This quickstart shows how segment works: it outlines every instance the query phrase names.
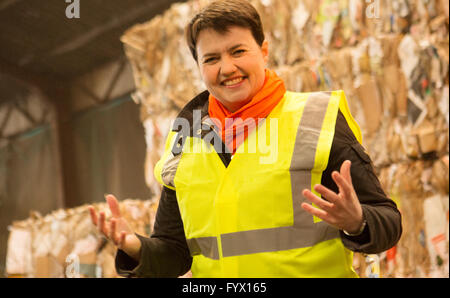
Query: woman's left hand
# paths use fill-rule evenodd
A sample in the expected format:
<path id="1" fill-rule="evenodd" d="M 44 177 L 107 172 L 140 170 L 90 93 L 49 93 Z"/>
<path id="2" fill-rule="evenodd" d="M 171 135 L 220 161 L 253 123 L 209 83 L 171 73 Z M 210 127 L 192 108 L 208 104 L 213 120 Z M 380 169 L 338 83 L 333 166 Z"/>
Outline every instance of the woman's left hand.
<path id="1" fill-rule="evenodd" d="M 363 223 L 363 215 L 362 208 L 353 186 L 350 172 L 351 163 L 348 159 L 341 164 L 340 172 L 335 171 L 332 173 L 332 177 L 339 189 L 339 193 L 337 194 L 333 191 L 320 184 L 314 185 L 314 190 L 322 195 L 322 199 L 309 190 L 305 188 L 302 193 L 305 198 L 306 198 L 320 208 L 317 208 L 307 203 L 301 203 L 302 208 L 311 214 L 336 227 L 349 233 L 357 233 L 360 229 Z"/>

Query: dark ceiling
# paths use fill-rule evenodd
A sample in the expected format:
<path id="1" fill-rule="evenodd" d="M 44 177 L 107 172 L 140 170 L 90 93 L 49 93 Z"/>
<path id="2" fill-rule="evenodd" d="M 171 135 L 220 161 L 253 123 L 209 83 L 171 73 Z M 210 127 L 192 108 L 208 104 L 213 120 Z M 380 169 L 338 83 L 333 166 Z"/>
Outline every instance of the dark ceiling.
<path id="1" fill-rule="evenodd" d="M 129 28 L 138 23 L 143 23 L 166 10 L 173 2 L 184 2 L 173 0 L 79 0 L 80 13 L 79 18 L 68 18 L 65 11 L 70 4 L 75 5 L 77 0 L 0 0 L 0 104 L 5 101 L 11 100 L 22 81 L 28 82 L 39 77 L 57 80 L 66 81 L 83 74 L 101 65 L 125 55 L 119 37 Z"/>

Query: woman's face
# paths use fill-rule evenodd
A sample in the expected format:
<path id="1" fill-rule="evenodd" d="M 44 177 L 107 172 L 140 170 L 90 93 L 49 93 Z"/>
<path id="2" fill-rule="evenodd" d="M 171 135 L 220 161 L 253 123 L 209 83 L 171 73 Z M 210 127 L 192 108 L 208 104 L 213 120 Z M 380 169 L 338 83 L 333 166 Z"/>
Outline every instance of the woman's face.
<path id="1" fill-rule="evenodd" d="M 223 34 L 211 29 L 206 29 L 200 32 L 197 41 L 198 64 L 202 78 L 209 92 L 227 108 L 230 112 L 234 112 L 249 102 L 262 87 L 265 80 L 265 68 L 268 58 L 268 44 L 266 40 L 260 48 L 249 29 L 241 27 L 234 26 L 229 28 L 227 32 Z"/>

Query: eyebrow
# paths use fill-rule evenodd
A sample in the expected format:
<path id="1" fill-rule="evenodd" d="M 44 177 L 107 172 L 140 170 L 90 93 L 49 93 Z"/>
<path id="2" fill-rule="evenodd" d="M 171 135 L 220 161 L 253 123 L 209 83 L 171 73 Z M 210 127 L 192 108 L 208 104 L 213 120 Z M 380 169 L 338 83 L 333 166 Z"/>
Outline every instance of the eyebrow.
<path id="1" fill-rule="evenodd" d="M 230 52 L 242 46 L 244 46 L 244 44 L 239 44 L 235 45 L 228 49 L 227 51 Z M 208 53 L 202 56 L 204 57 L 201 58 L 206 58 L 211 56 L 215 56 L 219 53 L 217 53 L 211 52 L 213 53 Z"/>

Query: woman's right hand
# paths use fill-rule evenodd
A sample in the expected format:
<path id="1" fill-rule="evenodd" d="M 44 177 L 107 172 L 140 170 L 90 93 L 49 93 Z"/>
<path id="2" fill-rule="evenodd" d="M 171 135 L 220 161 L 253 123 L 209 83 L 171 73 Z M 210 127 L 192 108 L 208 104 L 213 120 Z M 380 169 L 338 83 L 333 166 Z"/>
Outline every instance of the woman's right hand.
<path id="1" fill-rule="evenodd" d="M 99 232 L 105 236 L 109 240 L 113 242 L 118 248 L 122 250 L 135 260 L 139 261 L 141 245 L 140 241 L 131 228 L 128 222 L 121 216 L 118 201 L 114 195 L 106 195 L 105 198 L 109 206 L 112 216 L 110 220 L 106 222 L 105 216 L 105 212 L 100 212 L 97 214 L 93 206 L 89 206 L 90 213 L 93 224 L 98 228 Z"/>

